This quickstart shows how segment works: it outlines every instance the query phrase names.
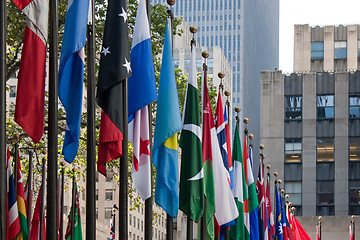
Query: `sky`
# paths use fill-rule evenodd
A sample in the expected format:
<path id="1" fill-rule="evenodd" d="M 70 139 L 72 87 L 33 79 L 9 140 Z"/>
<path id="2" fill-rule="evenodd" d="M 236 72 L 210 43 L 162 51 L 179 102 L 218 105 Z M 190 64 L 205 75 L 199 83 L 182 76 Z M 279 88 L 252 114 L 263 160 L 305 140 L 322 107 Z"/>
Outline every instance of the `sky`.
<path id="1" fill-rule="evenodd" d="M 294 24 L 308 24 L 311 26 L 321 25 L 319 26 L 332 25 L 339 25 L 360 24 L 360 0 L 280 0 L 280 35 L 279 44 L 280 56 L 279 69 L 286 73 L 287 72 L 292 72 L 293 68 L 293 53 L 294 31 Z"/>

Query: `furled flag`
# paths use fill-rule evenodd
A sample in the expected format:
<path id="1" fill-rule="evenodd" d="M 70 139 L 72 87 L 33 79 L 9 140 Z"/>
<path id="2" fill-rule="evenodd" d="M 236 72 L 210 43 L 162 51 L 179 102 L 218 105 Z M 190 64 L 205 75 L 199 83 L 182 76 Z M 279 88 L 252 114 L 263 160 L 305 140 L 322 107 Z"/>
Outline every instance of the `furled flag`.
<path id="1" fill-rule="evenodd" d="M 135 22 L 134 35 L 132 43 L 131 58 L 132 75 L 128 81 L 128 91 L 129 135 L 129 139 L 133 145 L 133 157 L 131 174 L 135 188 L 144 201 L 151 196 L 151 166 L 149 144 L 150 146 L 150 140 L 148 104 L 149 104 L 157 99 L 155 76 L 151 45 L 149 25 L 146 9 L 146 0 L 141 0 L 139 3 Z"/>
<path id="2" fill-rule="evenodd" d="M 250 229 L 250 240 L 258 240 L 259 238 L 259 231 L 258 216 L 258 212 L 257 208 L 259 204 L 258 205 L 258 200 L 256 192 L 256 188 L 254 180 L 252 164 L 252 147 L 250 147 L 250 151 L 246 159 L 245 157 L 243 158 L 248 160 L 244 161 L 245 177 L 248 188 L 248 209 L 249 217 L 250 225 L 249 223 Z M 248 152 L 244 150 L 244 152 L 248 153 Z M 246 143 L 246 138 L 244 142 Z M 246 144 L 244 147 L 245 148 Z M 245 210 L 246 212 L 246 207 Z"/>
<path id="3" fill-rule="evenodd" d="M 97 168 L 100 173 L 106 175 L 105 163 L 122 156 L 122 142 L 123 138 L 122 131 L 125 124 L 123 115 L 125 110 L 124 102 L 126 87 L 125 83 L 126 79 L 131 75 L 128 32 L 127 23 L 127 4 L 125 0 L 109 0 L 104 32 L 97 89 L 97 103 L 102 109 L 100 128 L 99 144 Z"/>
<path id="4" fill-rule="evenodd" d="M 84 66 L 84 48 L 86 41 L 86 32 L 89 4 L 89 0 L 68 0 L 67 12 L 65 18 L 65 28 L 62 43 L 59 70 L 59 97 L 66 111 L 66 126 L 65 135 L 62 152 L 66 161 L 71 163 L 77 154 L 79 143 L 82 106 L 83 88 Z"/>
<path id="5" fill-rule="evenodd" d="M 261 155 L 260 160 L 257 183 L 256 185 L 257 189 L 257 193 L 259 205 L 258 209 L 259 219 L 259 234 L 260 240 L 268 240 L 272 238 L 269 238 L 268 219 L 266 200 L 265 188 L 264 173 L 263 158 Z"/>
<path id="6" fill-rule="evenodd" d="M 22 50 L 21 59 L 18 77 L 18 87 L 16 97 L 15 120 L 29 136 L 34 142 L 39 142 L 44 132 L 44 109 L 46 66 L 46 45 L 48 33 L 48 16 L 49 0 L 13 0 L 14 4 L 26 15 L 27 20 L 23 45 Z"/>
<path id="7" fill-rule="evenodd" d="M 197 84 L 196 63 L 196 45 L 193 43 L 191 51 L 190 68 L 189 73 L 185 100 L 183 114 L 183 125 L 180 140 L 180 147 L 182 148 L 181 161 L 179 207 L 186 215 L 197 223 L 203 215 L 204 207 L 204 194 L 202 157 L 201 134 L 201 124 L 199 108 L 199 96 Z"/>
<path id="8" fill-rule="evenodd" d="M 270 175 L 271 174 L 267 173 L 267 177 L 266 192 L 266 204 L 268 223 L 268 227 L 269 239 L 273 239 L 275 234 L 275 233 L 274 214 L 272 209 L 272 205 L 270 195 Z"/>
<path id="9" fill-rule="evenodd" d="M 28 209 L 29 206 L 30 208 L 30 215 L 26 217 L 30 217 L 31 216 L 31 212 L 32 208 L 31 210 L 32 200 L 32 195 L 33 193 L 30 181 L 29 174 L 30 174 L 32 173 L 28 173 L 28 175 L 25 187 L 24 196 L 25 203 L 26 209 L 26 213 Z M 30 190 L 30 199 L 28 199 L 28 193 Z M 28 230 L 30 230 L 29 228 Z"/>
<path id="10" fill-rule="evenodd" d="M 243 157 L 242 153 L 238 122 L 236 125 L 234 136 L 233 151 L 232 160 L 233 158 L 234 176 L 233 193 L 238 210 L 239 216 L 235 221 L 235 225 L 230 227 L 230 239 L 249 239 L 250 237 L 249 233 L 245 226 L 244 217 L 244 199 L 247 199 L 247 188 L 245 179 L 245 175 L 243 165 Z"/>
<path id="11" fill-rule="evenodd" d="M 7 151 L 7 240 L 12 240 L 17 236 L 20 231 L 20 223 L 18 211 L 18 208 L 14 183 L 14 179 L 10 158 L 10 153 L 8 148 Z"/>
<path id="12" fill-rule="evenodd" d="M 215 123 L 217 136 L 220 150 L 223 164 L 229 174 L 229 178 L 230 188 L 233 189 L 233 181 L 232 177 L 233 171 L 231 153 L 230 140 L 229 129 L 227 123 L 227 119 L 226 110 L 224 113 L 223 107 L 220 89 L 219 90 L 216 109 L 215 118 Z M 230 225 L 234 225 L 235 221 L 231 222 L 221 226 L 220 231 L 220 239 L 224 239 L 226 230 Z M 218 231 L 216 228 L 216 235 Z M 226 122 L 225 120 L 226 117 Z"/>
<path id="13" fill-rule="evenodd" d="M 17 173 L 17 202 L 19 214 L 20 226 L 20 232 L 17 238 L 18 239 L 22 239 L 27 240 L 28 238 L 28 229 L 27 222 L 26 207 L 24 197 L 24 192 L 22 178 L 21 167 L 20 158 L 18 155 L 17 162 L 17 168 L 18 166 Z"/>
<path id="14" fill-rule="evenodd" d="M 292 230 L 289 223 L 286 211 L 284 207 L 284 205 L 282 199 L 280 202 L 281 208 L 282 214 L 281 214 L 283 230 L 283 239 L 286 240 L 295 240 Z M 280 195 L 280 200 L 281 198 L 281 196 Z"/>
<path id="15" fill-rule="evenodd" d="M 82 234 L 81 221 L 80 212 L 79 195 L 77 185 L 75 181 L 75 205 L 76 206 L 73 206 L 72 205 L 71 210 L 68 216 L 68 223 L 65 236 L 65 239 L 70 240 L 82 240 Z M 75 211 L 74 218 L 74 237 L 73 239 L 71 235 L 72 233 L 72 220 L 71 222 L 72 211 Z"/>
<path id="16" fill-rule="evenodd" d="M 319 226 L 317 224 L 316 226 L 316 239 L 319 240 L 320 240 Z"/>
<path id="17" fill-rule="evenodd" d="M 31 240 L 39 240 L 40 238 L 40 227 L 41 209 L 41 202 L 44 201 L 45 201 L 45 196 L 43 199 L 42 191 L 44 190 L 43 185 L 41 185 L 36 202 L 35 207 L 35 208 L 31 224 L 30 239 Z M 43 235 L 41 236 L 45 237 L 46 235 L 45 217 L 45 213 L 44 215 L 43 222 Z M 41 210 L 44 211 L 45 209 Z"/>
<path id="18" fill-rule="evenodd" d="M 301 225 L 295 217 L 294 215 L 290 214 L 291 215 L 292 223 L 292 227 L 294 232 L 295 238 L 297 240 L 311 240 L 311 239 Z M 354 239 L 349 239 L 352 240 Z"/>
<path id="19" fill-rule="evenodd" d="M 353 224 L 350 224 L 349 227 L 349 238 L 350 240 L 354 240 L 354 233 Z"/>
<path id="20" fill-rule="evenodd" d="M 113 218 L 111 218 L 110 221 L 110 236 L 109 240 L 115 240 L 115 227 L 113 223 Z"/>
<path id="21" fill-rule="evenodd" d="M 156 174 L 155 193 L 155 202 L 165 210 L 170 216 L 174 218 L 177 216 L 179 205 L 179 184 L 177 140 L 177 132 L 181 130 L 182 125 L 180 115 L 174 68 L 172 56 L 170 26 L 169 20 L 167 20 L 165 34 L 162 62 L 159 85 L 156 117 L 153 152 L 153 163 L 157 170 Z"/>
<path id="22" fill-rule="evenodd" d="M 283 232 L 282 219 L 281 202 L 282 201 L 281 198 L 280 194 L 277 188 L 277 186 L 275 183 L 275 198 L 276 214 L 275 227 L 275 231 L 277 239 L 278 240 L 283 240 Z"/>
<path id="23" fill-rule="evenodd" d="M 202 147 L 203 151 L 203 160 L 204 164 L 212 165 L 214 183 L 215 203 L 215 217 L 218 225 L 220 226 L 228 223 L 232 221 L 237 218 L 239 214 L 237 208 L 230 186 L 230 177 L 229 173 L 225 167 L 222 158 L 219 144 L 217 136 L 213 117 L 208 93 L 207 83 L 206 70 L 204 71 L 203 96 L 203 143 Z M 207 164 L 206 162 L 210 160 Z M 206 204 L 206 209 L 208 206 Z"/>

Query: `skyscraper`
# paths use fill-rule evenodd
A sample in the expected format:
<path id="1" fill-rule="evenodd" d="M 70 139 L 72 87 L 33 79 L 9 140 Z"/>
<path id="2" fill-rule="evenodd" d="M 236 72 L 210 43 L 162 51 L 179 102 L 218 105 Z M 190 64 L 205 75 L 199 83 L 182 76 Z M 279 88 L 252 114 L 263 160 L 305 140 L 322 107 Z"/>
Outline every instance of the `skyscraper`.
<path id="1" fill-rule="evenodd" d="M 255 136 L 254 146 L 259 146 L 260 112 L 260 74 L 261 70 L 273 70 L 278 67 L 279 61 L 279 0 L 224 0 L 220 1 L 214 0 L 177 0 L 173 8 L 175 16 L 183 17 L 189 26 L 196 25 L 199 29 L 196 35 L 197 40 L 200 46 L 210 47 L 215 46 L 220 46 L 229 62 L 233 72 L 232 97 L 232 109 L 237 106 L 241 107 L 241 117 L 248 117 L 250 120 L 249 129 Z M 166 0 L 152 0 L 153 5 L 157 3 L 165 4 Z"/>

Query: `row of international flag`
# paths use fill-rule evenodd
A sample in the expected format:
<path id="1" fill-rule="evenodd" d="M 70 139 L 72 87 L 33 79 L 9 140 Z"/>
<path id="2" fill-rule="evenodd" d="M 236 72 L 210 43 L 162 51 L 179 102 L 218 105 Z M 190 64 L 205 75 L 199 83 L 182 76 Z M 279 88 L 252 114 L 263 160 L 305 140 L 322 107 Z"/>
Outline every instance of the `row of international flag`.
<path id="1" fill-rule="evenodd" d="M 13 164 L 17 171 L 16 180 L 14 176 L 12 164 L 9 148 L 7 151 L 7 193 L 6 200 L 7 204 L 6 223 L 7 231 L 6 240 L 11 240 L 15 239 L 20 240 L 37 240 L 45 238 L 46 233 L 45 218 L 45 197 L 44 179 L 42 179 L 40 188 L 39 188 L 34 210 L 30 224 L 28 224 L 28 219 L 32 216 L 27 216 L 27 212 L 31 214 L 33 208 L 32 204 L 32 184 L 29 180 L 29 174 L 33 174 L 29 171 L 27 180 L 28 179 L 24 190 L 20 156 L 12 158 L 17 161 L 17 164 Z M 82 239 L 80 216 L 79 196 L 76 183 L 73 183 L 76 191 L 75 199 L 74 236 L 77 237 L 73 239 Z M 71 229 L 72 231 L 71 218 L 72 215 L 70 211 L 68 225 L 66 231 L 65 239 L 71 239 Z M 60 224 L 58 227 L 58 239 L 60 239 Z M 31 192 L 28 196 L 27 192 L 29 191 Z M 42 215 L 44 219 L 40 219 Z M 73 211 L 74 207 L 70 210 Z"/>

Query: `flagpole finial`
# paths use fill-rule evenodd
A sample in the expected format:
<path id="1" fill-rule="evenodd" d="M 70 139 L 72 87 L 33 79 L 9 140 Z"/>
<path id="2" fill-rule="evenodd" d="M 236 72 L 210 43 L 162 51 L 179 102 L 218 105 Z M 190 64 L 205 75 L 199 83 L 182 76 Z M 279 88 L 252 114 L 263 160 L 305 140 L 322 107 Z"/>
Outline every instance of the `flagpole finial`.
<path id="1" fill-rule="evenodd" d="M 239 113 L 241 110 L 241 108 L 239 107 L 235 107 L 235 112 Z"/>
<path id="2" fill-rule="evenodd" d="M 77 168 L 75 167 L 71 170 L 75 173 L 77 172 Z"/>
<path id="3" fill-rule="evenodd" d="M 287 193 L 285 196 L 286 199 L 289 199 L 290 197 Z"/>
<path id="4" fill-rule="evenodd" d="M 261 144 L 260 147 L 261 151 L 262 150 L 265 148 L 263 144 Z"/>
<path id="5" fill-rule="evenodd" d="M 264 154 L 262 154 L 262 158 L 265 159 L 266 157 L 266 155 Z"/>
<path id="6" fill-rule="evenodd" d="M 222 91 L 223 91 L 224 87 L 222 82 L 224 77 L 225 77 L 225 73 L 224 72 L 220 72 L 219 71 L 218 76 L 220 79 L 219 89 Z"/>
<path id="7" fill-rule="evenodd" d="M 278 177 L 278 172 L 274 172 L 274 176 L 277 177 Z"/>
<path id="8" fill-rule="evenodd" d="M 281 194 L 285 194 L 285 190 L 283 189 L 281 189 Z M 280 181 L 281 181 L 281 180 L 280 179 Z M 281 183 L 280 182 L 280 184 L 281 184 Z"/>
<path id="9" fill-rule="evenodd" d="M 61 161 L 60 164 L 63 168 L 66 164 L 64 161 Z"/>
<path id="10" fill-rule="evenodd" d="M 225 92 L 225 96 L 228 97 L 231 95 L 231 92 L 227 90 Z"/>
<path id="11" fill-rule="evenodd" d="M 292 207 L 293 203 L 292 205 L 292 202 L 289 202 L 289 206 Z M 288 195 L 287 194 L 287 196 L 288 196 Z"/>
<path id="12" fill-rule="evenodd" d="M 254 137 L 254 135 L 253 134 L 249 134 L 249 138 L 251 141 Z"/>
<path id="13" fill-rule="evenodd" d="M 173 6 L 174 5 L 176 1 L 174 0 L 167 0 L 167 4 L 171 6 Z"/>
<path id="14" fill-rule="evenodd" d="M 295 207 L 291 207 L 291 211 L 295 212 Z"/>
<path id="15" fill-rule="evenodd" d="M 269 170 L 271 169 L 271 165 L 270 164 L 265 167 Z"/>
<path id="16" fill-rule="evenodd" d="M 43 149 L 42 152 L 44 155 L 47 154 L 47 150 L 45 149 Z"/>
<path id="17" fill-rule="evenodd" d="M 202 52 L 202 57 L 206 59 L 207 58 L 209 57 L 209 52 L 205 50 L 205 51 Z"/>
<path id="18" fill-rule="evenodd" d="M 243 121 L 245 124 L 249 123 L 249 119 L 248 118 L 244 118 Z"/>
<path id="19" fill-rule="evenodd" d="M 193 38 L 191 40 L 191 49 L 193 45 L 196 45 L 195 34 L 197 32 L 198 28 L 197 27 L 193 25 L 193 27 L 192 25 L 189 29 L 192 34 L 193 34 Z"/>
<path id="20" fill-rule="evenodd" d="M 31 140 L 28 144 L 28 146 L 32 148 L 34 145 L 34 144 Z"/>
<path id="21" fill-rule="evenodd" d="M 322 216 L 319 216 L 318 219 L 320 223 L 322 220 Z"/>
<path id="22" fill-rule="evenodd" d="M 353 215 L 352 214 L 351 218 L 354 222 L 355 219 L 355 216 Z"/>
<path id="23" fill-rule="evenodd" d="M 278 184 L 282 184 L 282 180 L 280 179 L 278 180 L 277 181 Z"/>
<path id="24" fill-rule="evenodd" d="M 222 79 L 225 77 L 225 73 L 223 72 L 219 72 L 218 75 L 219 78 Z"/>

